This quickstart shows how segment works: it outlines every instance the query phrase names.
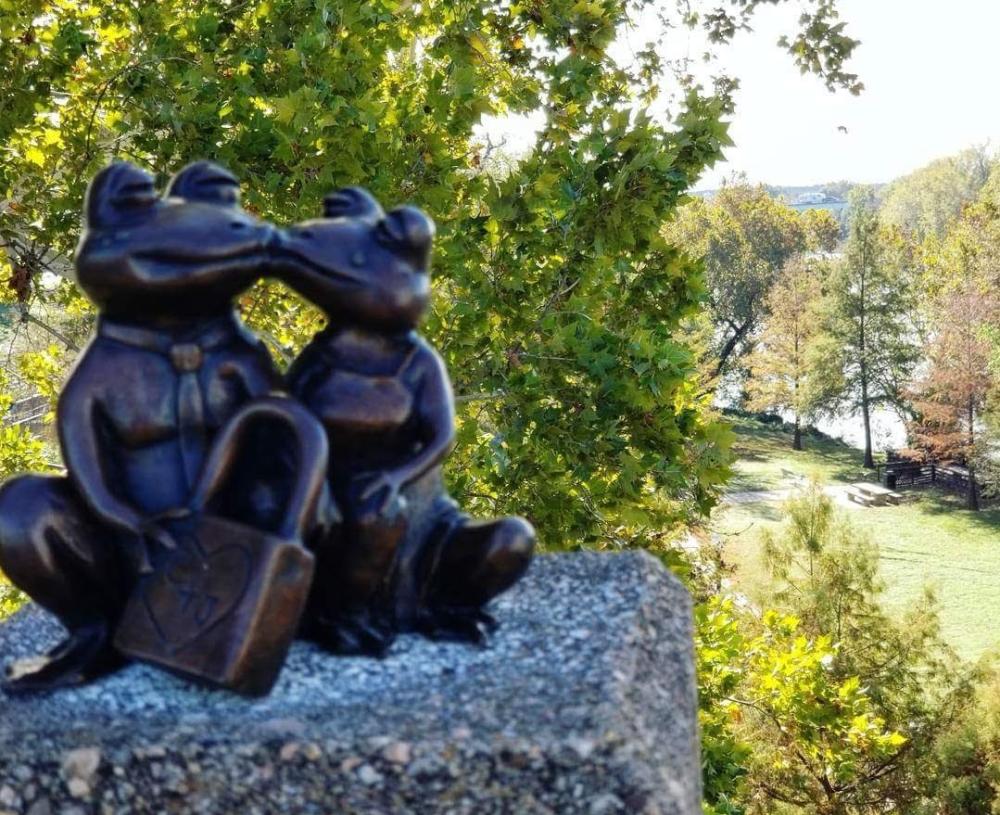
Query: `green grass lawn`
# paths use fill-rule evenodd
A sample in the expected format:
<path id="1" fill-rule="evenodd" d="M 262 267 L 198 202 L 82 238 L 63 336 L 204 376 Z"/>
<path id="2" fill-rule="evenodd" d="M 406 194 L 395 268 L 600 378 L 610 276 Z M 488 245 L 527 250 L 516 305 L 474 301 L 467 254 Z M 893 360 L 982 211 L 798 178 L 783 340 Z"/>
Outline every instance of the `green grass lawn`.
<path id="1" fill-rule="evenodd" d="M 900 609 L 920 595 L 926 585 L 937 589 L 944 634 L 965 658 L 973 659 L 1000 645 L 1000 629 L 995 622 L 1000 616 L 1000 508 L 974 512 L 963 509 L 961 500 L 935 490 L 903 491 L 906 499 L 902 505 L 844 510 L 858 529 L 868 532 L 880 548 L 887 606 Z M 803 473 L 815 472 L 830 483 L 858 481 L 863 477 L 860 452 L 832 441 L 807 438 L 808 451 L 792 452 L 790 435 L 742 420 L 737 425 L 738 475 L 729 491 L 768 489 L 788 487 L 781 468 Z M 759 502 L 734 506 L 723 506 L 713 516 L 713 530 L 725 536 L 724 560 L 733 567 L 737 587 L 753 599 L 761 598 L 766 583 L 759 557 L 758 534 L 762 527 L 779 525 L 782 515 L 780 502 Z"/>
<path id="2" fill-rule="evenodd" d="M 863 470 L 861 452 L 828 437 L 803 434 L 804 451 L 792 450 L 792 434 L 745 418 L 731 419 L 737 439 L 734 447 L 738 460 L 734 468 L 735 473 L 727 488 L 727 492 L 770 490 L 788 486 L 788 480 L 783 474 L 784 468 L 805 475 L 815 474 L 827 482 L 852 482 L 870 478 L 870 471 Z"/>

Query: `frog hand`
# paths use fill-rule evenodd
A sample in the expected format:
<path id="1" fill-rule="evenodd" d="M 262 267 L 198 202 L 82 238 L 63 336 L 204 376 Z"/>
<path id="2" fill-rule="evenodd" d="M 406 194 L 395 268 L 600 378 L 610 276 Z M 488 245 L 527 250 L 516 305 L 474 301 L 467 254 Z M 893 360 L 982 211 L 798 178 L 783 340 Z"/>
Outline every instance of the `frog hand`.
<path id="1" fill-rule="evenodd" d="M 404 475 L 400 470 L 386 470 L 379 474 L 361 493 L 361 500 L 367 500 L 381 491 L 383 495 L 379 501 L 377 510 L 379 515 L 385 515 L 395 502 L 402 488 L 406 483 Z"/>
<path id="2" fill-rule="evenodd" d="M 172 535 L 154 521 L 148 519 L 129 535 L 126 550 L 126 556 L 137 573 L 141 575 L 147 575 L 153 572 L 151 552 L 156 548 L 172 551 L 178 546 Z"/>

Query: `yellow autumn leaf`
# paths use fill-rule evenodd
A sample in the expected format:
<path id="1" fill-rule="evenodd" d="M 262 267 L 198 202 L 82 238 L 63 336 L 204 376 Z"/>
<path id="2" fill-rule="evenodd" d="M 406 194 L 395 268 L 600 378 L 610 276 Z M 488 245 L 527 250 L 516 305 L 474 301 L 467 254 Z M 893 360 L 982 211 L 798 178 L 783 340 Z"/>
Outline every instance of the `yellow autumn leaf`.
<path id="1" fill-rule="evenodd" d="M 45 165 L 46 158 L 44 153 L 38 148 L 33 146 L 27 149 L 25 156 L 26 159 L 40 167 Z"/>

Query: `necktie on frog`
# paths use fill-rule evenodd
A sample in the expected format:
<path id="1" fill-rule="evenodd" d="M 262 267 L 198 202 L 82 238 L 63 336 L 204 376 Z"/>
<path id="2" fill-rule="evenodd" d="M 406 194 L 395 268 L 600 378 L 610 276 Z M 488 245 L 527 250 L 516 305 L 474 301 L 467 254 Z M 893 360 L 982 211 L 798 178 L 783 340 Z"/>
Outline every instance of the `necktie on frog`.
<path id="1" fill-rule="evenodd" d="M 200 374 L 206 354 L 230 343 L 238 334 L 240 326 L 236 315 L 228 315 L 209 323 L 198 331 L 185 335 L 101 319 L 98 328 L 99 335 L 112 340 L 160 354 L 169 360 L 177 375 L 175 401 L 180 452 L 186 481 L 189 491 L 197 483 L 203 463 L 206 444 L 205 423 L 205 399 Z"/>
<path id="2" fill-rule="evenodd" d="M 189 491 L 196 484 L 203 464 L 206 441 L 205 436 L 205 417 L 204 400 L 199 375 L 204 358 L 203 348 L 197 342 L 174 343 L 169 350 L 170 359 L 179 375 L 176 396 L 176 405 L 181 456 Z"/>

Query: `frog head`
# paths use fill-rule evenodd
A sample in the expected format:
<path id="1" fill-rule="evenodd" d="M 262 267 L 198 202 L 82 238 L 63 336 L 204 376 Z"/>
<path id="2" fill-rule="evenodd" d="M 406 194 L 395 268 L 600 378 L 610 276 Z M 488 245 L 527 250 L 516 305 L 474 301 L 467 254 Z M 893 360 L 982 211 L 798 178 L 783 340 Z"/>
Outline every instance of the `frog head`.
<path id="1" fill-rule="evenodd" d="M 303 222 L 283 231 L 273 244 L 274 273 L 323 310 L 332 322 L 388 333 L 411 330 L 418 325 L 428 307 L 430 298 L 429 262 L 435 229 L 432 220 L 420 210 L 410 206 L 401 206 L 387 213 L 366 190 L 352 187 L 339 190 L 324 200 L 324 217 Z"/>
<path id="2" fill-rule="evenodd" d="M 198 162 L 183 169 L 170 182 L 163 196 L 157 194 L 151 174 L 127 162 L 115 162 L 96 175 L 87 191 L 85 203 L 85 227 L 76 252 L 75 264 L 78 284 L 104 314 L 123 320 L 154 323 L 190 320 L 215 314 L 230 307 L 232 301 L 266 271 L 268 246 L 274 235 L 273 227 L 254 218 L 240 207 L 238 182 L 229 172 L 211 162 Z"/>

